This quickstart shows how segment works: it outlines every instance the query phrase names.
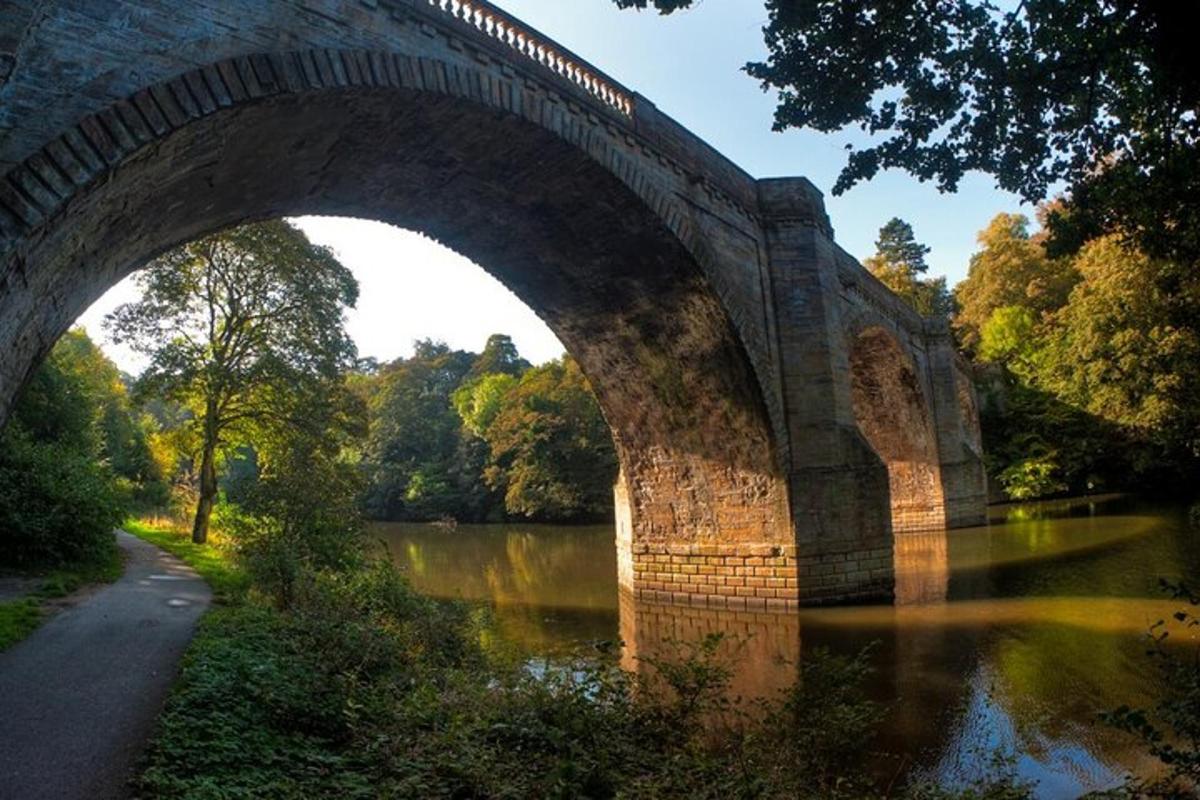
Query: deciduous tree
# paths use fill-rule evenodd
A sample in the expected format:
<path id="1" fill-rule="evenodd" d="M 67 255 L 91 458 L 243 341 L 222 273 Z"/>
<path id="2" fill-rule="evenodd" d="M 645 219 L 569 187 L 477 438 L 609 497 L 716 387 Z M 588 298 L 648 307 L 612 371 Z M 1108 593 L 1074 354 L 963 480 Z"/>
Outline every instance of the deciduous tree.
<path id="1" fill-rule="evenodd" d="M 500 399 L 500 408 L 482 434 L 490 447 L 491 461 L 486 475 L 490 484 L 504 490 L 505 506 L 510 514 L 532 519 L 557 520 L 604 518 L 612 508 L 611 489 L 617 468 L 611 435 L 590 387 L 574 359 L 567 357 L 526 371 L 518 382 Z"/>
<path id="2" fill-rule="evenodd" d="M 1193 5 L 1169 0 L 1039 0 L 999 5 L 983 0 L 765 0 L 767 60 L 746 65 L 746 71 L 779 97 L 774 128 L 808 128 L 833 134 L 855 126 L 873 138 L 868 146 L 847 145 L 848 161 L 833 189 L 838 194 L 888 168 L 899 168 L 953 192 L 969 171 L 993 175 L 999 187 L 1037 203 L 1065 184 L 1069 199 L 1050 218 L 1059 245 L 1074 248 L 1101 234 L 1115 232 L 1134 239 L 1146 253 L 1194 267 L 1200 254 L 1200 52 L 1194 44 Z M 694 0 L 613 0 L 620 7 L 655 7 L 665 14 L 692 5 Z"/>
<path id="3" fill-rule="evenodd" d="M 224 230 L 169 252 L 152 261 L 137 278 L 143 298 L 119 308 L 105 321 L 113 339 L 150 356 L 150 364 L 140 381 L 140 389 L 189 406 L 199 442 L 199 495 L 193 527 L 193 540 L 205 542 L 217 490 L 217 459 L 223 449 L 246 438 L 256 425 L 288 424 L 290 400 L 322 382 L 333 380 L 354 361 L 354 345 L 345 331 L 344 312 L 356 302 L 358 289 L 355 279 L 329 249 L 313 245 L 300 230 L 281 220 Z"/>
<path id="4" fill-rule="evenodd" d="M 980 248 L 971 258 L 967 278 L 954 289 L 955 306 L 954 325 L 963 347 L 972 351 L 978 346 L 983 327 L 999 308 L 1017 305 L 1028 310 L 1036 321 L 1064 305 L 1071 290 L 1080 278 L 1071 258 L 1053 259 L 1047 256 L 1042 241 L 1029 235 L 1029 220 L 1022 215 L 1003 213 L 993 218 L 977 237 Z"/>

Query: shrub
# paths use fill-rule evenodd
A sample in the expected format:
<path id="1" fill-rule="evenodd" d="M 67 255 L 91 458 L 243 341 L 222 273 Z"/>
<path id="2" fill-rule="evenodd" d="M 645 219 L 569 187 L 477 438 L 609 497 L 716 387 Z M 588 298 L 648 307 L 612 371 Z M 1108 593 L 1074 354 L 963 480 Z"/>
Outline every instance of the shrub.
<path id="1" fill-rule="evenodd" d="M 34 442 L 13 425 L 0 434 L 0 548 L 7 563 L 22 567 L 49 566 L 78 561 L 102 561 L 109 557 L 115 545 L 113 531 L 125 517 L 126 504 L 110 472 L 89 457 L 65 445 Z"/>
<path id="2" fill-rule="evenodd" d="M 1194 638 L 1200 627 L 1200 594 L 1187 585 L 1162 581 L 1162 587 L 1175 599 L 1183 602 L 1186 606 L 1172 616 L 1176 632 L 1194 637 L 1186 648 L 1168 647 L 1171 625 L 1163 620 L 1156 622 L 1149 630 L 1151 647 L 1147 651 L 1159 668 L 1167 692 L 1153 712 L 1124 706 L 1100 716 L 1107 723 L 1136 737 L 1148 753 L 1159 760 L 1165 768 L 1165 773 L 1155 779 L 1132 781 L 1124 796 L 1142 798 L 1195 798 L 1200 790 L 1200 646 Z"/>

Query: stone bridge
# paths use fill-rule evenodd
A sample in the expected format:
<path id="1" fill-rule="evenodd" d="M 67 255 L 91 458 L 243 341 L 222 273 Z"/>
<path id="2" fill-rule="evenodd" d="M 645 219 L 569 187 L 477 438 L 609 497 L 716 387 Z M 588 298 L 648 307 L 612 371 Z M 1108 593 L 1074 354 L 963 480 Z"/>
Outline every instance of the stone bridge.
<path id="1" fill-rule="evenodd" d="M 754 179 L 642 97 L 489 2 L 469 0 L 5 0 L 0 15 L 0 424 L 30 373 L 74 319 L 111 286 L 163 250 L 235 223 L 287 215 L 322 214 L 371 218 L 425 233 L 484 266 L 544 319 L 589 375 L 613 432 L 622 467 L 616 490 L 621 584 L 647 600 L 757 611 L 891 596 L 894 584 L 893 532 L 977 523 L 983 519 L 984 485 L 974 398 L 943 321 L 922 320 L 835 244 L 820 192 L 804 178 Z"/>

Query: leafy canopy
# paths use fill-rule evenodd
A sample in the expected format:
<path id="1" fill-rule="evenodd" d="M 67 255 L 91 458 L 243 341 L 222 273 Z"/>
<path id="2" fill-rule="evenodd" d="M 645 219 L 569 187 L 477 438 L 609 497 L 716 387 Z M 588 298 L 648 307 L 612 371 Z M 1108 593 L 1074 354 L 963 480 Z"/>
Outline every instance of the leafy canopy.
<path id="1" fill-rule="evenodd" d="M 602 518 L 610 514 L 612 485 L 616 475 L 616 458 L 610 431 L 587 381 L 575 360 L 568 357 L 528 370 L 496 400 L 491 417 L 481 435 L 490 448 L 490 463 L 485 475 L 489 485 L 504 492 L 505 507 L 508 514 L 534 520 L 562 520 Z M 472 413 L 479 405 L 467 405 L 464 410 Z"/>
<path id="2" fill-rule="evenodd" d="M 151 357 L 139 384 L 140 391 L 189 409 L 199 457 L 199 495 L 193 532 L 195 542 L 204 542 L 217 492 L 217 457 L 231 446 L 250 443 L 271 429 L 299 425 L 322 395 L 337 388 L 345 371 L 355 363 L 355 347 L 344 327 L 344 309 L 356 303 L 358 288 L 354 278 L 329 249 L 312 245 L 300 230 L 281 220 L 230 229 L 177 248 L 152 261 L 139 276 L 140 300 L 120 307 L 105 320 L 112 337 Z"/>
<path id="3" fill-rule="evenodd" d="M 328 248 L 312 245 L 300 230 L 279 220 L 231 229 L 177 248 L 152 261 L 137 277 L 142 299 L 120 307 L 105 320 L 112 339 L 150 357 L 150 364 L 140 379 L 140 390 L 189 404 L 202 398 L 216 403 L 220 431 L 268 412 L 260 389 L 271 384 L 284 389 L 295 382 L 335 376 L 353 360 L 354 346 L 344 328 L 344 309 L 357 303 L 357 281 Z"/>
<path id="4" fill-rule="evenodd" d="M 977 237 L 980 248 L 971 258 L 967 278 L 955 288 L 956 310 L 954 324 L 962 344 L 970 351 L 979 345 L 982 329 L 996 311 L 1004 306 L 1020 306 L 1039 319 L 1065 304 L 1068 296 L 1080 277 L 1071 258 L 1049 258 L 1045 250 L 1043 237 L 1032 237 L 1029 232 L 1029 220 L 1022 215 L 1002 213 L 997 215 Z"/>
<path id="5" fill-rule="evenodd" d="M 1098 486 L 1190 490 L 1200 463 L 1200 337 L 1200 321 L 1195 312 L 1200 294 L 1200 277 L 1138 251 L 1114 235 L 1093 240 L 1071 258 L 1049 258 L 1042 237 L 1029 237 L 1022 217 L 999 215 L 980 235 L 981 249 L 972 260 L 970 275 L 956 290 L 960 310 L 955 324 L 977 360 L 985 450 L 991 472 L 1013 497 L 1035 497 L 1050 491 L 1093 489 Z"/>
<path id="6" fill-rule="evenodd" d="M 110 465 L 116 461 L 108 432 L 116 416 L 129 414 L 116 370 L 82 330 L 71 330 L 58 342 L 19 397 L 7 426 L 0 433 L 0 565 L 48 566 L 79 562 L 101 563 L 116 550 L 112 530 L 126 514 L 125 495 Z"/>
<path id="7" fill-rule="evenodd" d="M 1194 262 L 1200 255 L 1200 56 L 1193 42 L 1192 4 L 1160 0 L 1031 0 L 999 6 L 987 0 L 766 0 L 766 61 L 748 63 L 744 69 L 778 97 L 774 129 L 809 128 L 830 134 L 854 126 L 873 137 L 868 147 L 848 146 L 848 161 L 833 189 L 838 194 L 888 168 L 900 168 L 947 191 L 955 190 L 967 171 L 992 174 L 1000 187 L 1036 203 L 1065 183 L 1071 200 L 1050 216 L 1058 240 L 1073 249 L 1100 233 L 1117 231 L 1134 236 L 1147 253 Z M 693 5 L 693 0 L 613 0 L 619 7 L 654 7 L 664 14 Z"/>

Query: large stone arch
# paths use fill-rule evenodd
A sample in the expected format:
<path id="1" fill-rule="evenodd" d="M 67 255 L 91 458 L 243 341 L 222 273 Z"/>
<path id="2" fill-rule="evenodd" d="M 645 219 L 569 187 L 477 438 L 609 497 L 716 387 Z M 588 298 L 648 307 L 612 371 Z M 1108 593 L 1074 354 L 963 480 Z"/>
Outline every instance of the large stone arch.
<path id="1" fill-rule="evenodd" d="M 14 179 L 28 190 L 0 200 L 10 212 L 0 307 L 4 409 L 29 372 L 77 315 L 110 286 L 162 250 L 233 223 L 281 215 L 334 214 L 378 219 L 426 233 L 484 266 L 533 308 L 554 330 L 591 378 L 613 431 L 622 464 L 619 513 L 627 527 L 622 578 L 633 583 L 631 546 L 787 542 L 789 527 L 786 497 L 758 376 L 724 302 L 705 271 L 706 250 L 675 205 L 644 176 L 582 128 L 496 92 L 483 92 L 487 77 L 469 68 L 379 53 L 319 51 L 258 56 L 210 65 L 136 94 L 65 133 L 22 166 Z M 430 75 L 453 76 L 445 87 Z M 418 73 L 438 87 L 426 90 Z"/>
<path id="2" fill-rule="evenodd" d="M 969 409 L 958 401 L 953 344 L 948 332 L 919 319 L 836 245 L 819 190 L 804 178 L 754 179 L 647 100 L 486 0 L 234 0 L 219 4 L 132 0 L 13 0 L 0 15 L 0 425 L 19 386 L 70 320 L 112 282 L 163 249 L 235 222 L 286 214 L 341 214 L 381 219 L 425 232 L 483 265 L 521 296 L 559 335 L 592 380 L 616 437 L 623 466 L 616 493 L 620 582 L 652 601 L 755 610 L 891 596 L 894 560 L 885 471 L 853 419 L 843 321 L 853 309 L 871 308 L 926 362 L 949 523 L 965 524 L 982 518 L 982 472 Z"/>

